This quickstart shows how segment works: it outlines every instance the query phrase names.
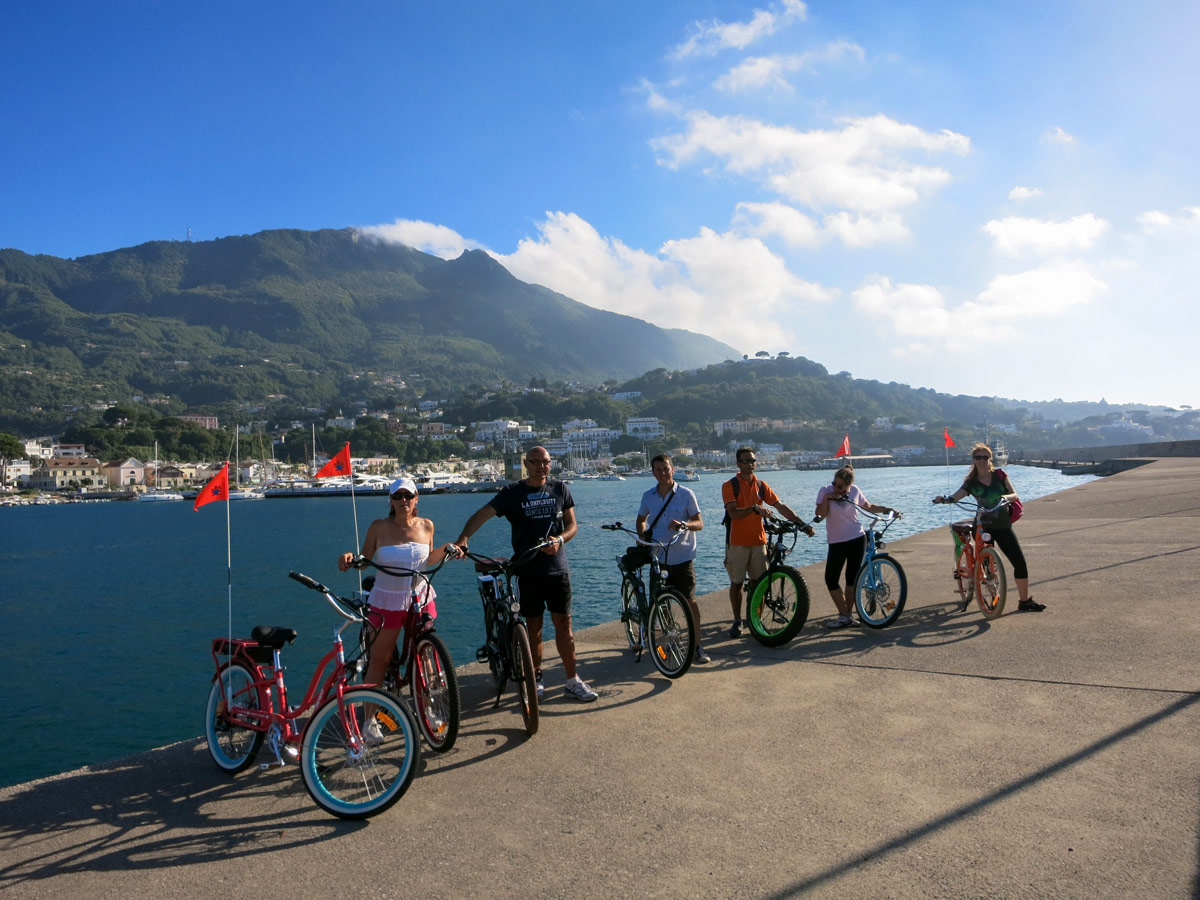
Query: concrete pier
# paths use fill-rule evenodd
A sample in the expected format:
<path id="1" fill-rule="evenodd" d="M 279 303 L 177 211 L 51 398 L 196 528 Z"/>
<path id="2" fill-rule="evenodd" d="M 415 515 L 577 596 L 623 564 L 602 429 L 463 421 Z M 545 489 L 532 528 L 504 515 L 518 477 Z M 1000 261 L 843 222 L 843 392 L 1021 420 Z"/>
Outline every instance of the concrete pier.
<path id="1" fill-rule="evenodd" d="M 1049 607 L 1043 614 L 1010 612 L 989 623 L 974 609 L 956 612 L 949 531 L 941 528 L 889 545 L 910 579 L 908 607 L 891 629 L 825 631 L 833 610 L 817 566 L 804 570 L 814 601 L 809 623 L 791 645 L 774 650 L 726 635 L 730 614 L 723 590 L 702 599 L 704 643 L 714 660 L 671 683 L 631 657 L 616 622 L 577 635 L 582 674 L 602 692 L 597 703 L 581 705 L 562 697 L 562 668 L 550 660 L 540 734 L 527 740 L 511 693 L 494 709 L 490 676 L 476 663 L 461 669 L 465 715 L 457 746 L 443 757 L 426 752 L 418 779 L 394 809 L 366 823 L 341 823 L 313 806 L 293 768 L 228 778 L 214 769 L 201 739 L 0 791 L 0 891 L 4 898 L 321 897 L 446 897 L 1190 898 L 1200 896 L 1200 617 L 1195 608 L 1200 569 L 1200 459 L 1163 459 L 1029 503 L 1017 529 L 1030 564 L 1033 595 Z M 103 712 L 71 709 L 65 679 L 63 728 L 29 742 L 71 740 L 69 717 Z M 180 697 L 173 714 L 201 721 L 204 697 Z"/>

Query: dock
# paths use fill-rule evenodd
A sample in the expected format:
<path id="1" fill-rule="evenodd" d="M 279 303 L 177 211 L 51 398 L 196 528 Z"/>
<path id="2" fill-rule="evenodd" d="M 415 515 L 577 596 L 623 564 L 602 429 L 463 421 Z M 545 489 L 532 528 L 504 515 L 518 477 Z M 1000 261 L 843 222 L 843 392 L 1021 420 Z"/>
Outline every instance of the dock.
<path id="1" fill-rule="evenodd" d="M 1017 529 L 1030 565 L 1032 594 L 1049 608 L 1043 613 L 1019 613 L 1012 584 L 1005 615 L 987 622 L 977 610 L 957 611 L 949 529 L 939 528 L 888 545 L 908 573 L 909 605 L 890 629 L 824 629 L 834 612 L 818 565 L 803 569 L 813 600 L 809 622 L 793 643 L 775 650 L 728 634 L 730 612 L 724 590 L 702 597 L 703 641 L 714 661 L 669 682 L 646 659 L 635 664 L 617 621 L 577 633 L 581 673 L 602 695 L 586 706 L 564 698 L 562 667 L 548 658 L 541 731 L 527 739 L 511 691 L 495 709 L 491 676 L 477 663 L 461 667 L 464 719 L 456 747 L 442 757 L 426 751 L 416 781 L 395 808 L 363 824 L 332 819 L 311 803 L 294 768 L 227 776 L 214 769 L 201 738 L 0 791 L 0 891 L 7 900 L 30 898 L 213 898 L 245 893 L 268 897 L 457 898 L 1081 898 L 1194 898 L 1200 896 L 1200 618 L 1193 609 L 1200 572 L 1200 459 L 1162 458 L 1028 503 Z M 30 740 L 71 740 L 71 715 L 103 715 L 103 710 L 72 710 L 66 677 L 62 729 Z M 205 697 L 195 694 L 156 714 L 190 717 L 200 729 Z M 719 524 L 709 522 L 700 552 L 718 552 Z"/>

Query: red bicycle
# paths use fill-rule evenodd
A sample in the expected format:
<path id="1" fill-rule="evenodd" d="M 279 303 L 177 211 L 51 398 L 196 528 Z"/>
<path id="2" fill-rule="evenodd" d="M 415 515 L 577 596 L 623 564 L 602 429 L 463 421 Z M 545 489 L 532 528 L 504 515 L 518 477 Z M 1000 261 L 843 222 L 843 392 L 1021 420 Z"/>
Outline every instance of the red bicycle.
<path id="1" fill-rule="evenodd" d="M 371 567 L 390 575 L 413 579 L 412 599 L 405 616 L 401 640 L 394 649 L 380 687 L 396 696 L 401 696 L 405 686 L 409 686 L 419 728 L 430 748 L 436 752 L 445 752 L 452 748 L 460 730 L 461 704 L 457 675 L 448 650 L 434 630 L 434 616 L 429 611 L 431 578 L 442 566 L 425 572 L 382 565 L 356 555 L 350 565 L 355 568 Z M 360 646 L 368 653 L 379 631 L 368 611 L 363 621 Z M 367 604 L 374 578 L 368 577 L 363 582 Z"/>
<path id="2" fill-rule="evenodd" d="M 267 769 L 298 760 L 303 784 L 315 802 L 332 815 L 348 819 L 364 819 L 388 809 L 408 790 L 420 755 L 412 715 L 401 700 L 382 690 L 349 684 L 351 675 L 362 667 L 362 659 L 347 663 L 340 633 L 352 622 L 361 622 L 367 604 L 333 595 L 326 587 L 301 573 L 291 572 L 289 577 L 320 593 L 346 621 L 335 630 L 332 649 L 319 661 L 300 704 L 289 704 L 280 652 L 298 636 L 295 629 L 256 625 L 249 640 L 216 638 L 211 650 L 216 670 L 206 706 L 205 733 L 210 754 L 218 767 L 231 775 L 251 766 L 265 741 L 275 758 L 259 767 Z"/>
<path id="3" fill-rule="evenodd" d="M 1000 510 L 1008 501 L 1003 501 L 991 508 L 982 507 L 977 501 L 967 502 L 935 499 L 934 502 L 951 503 L 974 514 L 972 519 L 950 523 L 955 545 L 955 565 L 954 576 L 961 601 L 960 611 L 965 611 L 972 599 L 976 600 L 983 615 L 990 619 L 1000 616 L 1004 608 L 1007 587 L 1005 569 L 990 535 L 984 528 L 983 517 Z"/>

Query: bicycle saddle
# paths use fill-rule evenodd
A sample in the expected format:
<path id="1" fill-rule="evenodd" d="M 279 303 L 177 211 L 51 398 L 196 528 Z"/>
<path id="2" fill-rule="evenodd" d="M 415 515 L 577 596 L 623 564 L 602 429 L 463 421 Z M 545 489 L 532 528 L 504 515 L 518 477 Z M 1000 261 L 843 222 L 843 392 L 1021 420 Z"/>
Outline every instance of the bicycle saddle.
<path id="1" fill-rule="evenodd" d="M 273 649 L 281 649 L 285 644 L 292 643 L 298 635 L 297 630 L 275 626 L 266 626 L 260 625 L 253 628 L 251 634 L 251 639 L 261 646 L 269 647 Z"/>
<path id="2" fill-rule="evenodd" d="M 950 526 L 953 531 L 963 536 L 968 537 L 972 535 L 974 530 L 974 524 L 973 520 L 963 520 L 950 523 Z"/>

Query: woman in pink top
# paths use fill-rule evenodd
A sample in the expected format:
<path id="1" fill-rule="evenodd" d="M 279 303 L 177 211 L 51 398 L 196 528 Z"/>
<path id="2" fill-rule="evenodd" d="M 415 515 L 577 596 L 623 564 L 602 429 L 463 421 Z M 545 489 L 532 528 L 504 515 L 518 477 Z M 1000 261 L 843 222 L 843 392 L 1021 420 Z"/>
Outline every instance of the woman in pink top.
<path id="1" fill-rule="evenodd" d="M 832 484 L 824 486 L 818 492 L 815 522 L 824 520 L 826 524 L 828 547 L 825 581 L 839 615 L 826 625 L 830 628 L 842 628 L 859 623 L 851 618 L 851 595 L 865 550 L 865 533 L 854 508 L 860 507 L 876 514 L 895 512 L 888 507 L 871 504 L 860 489 L 854 485 L 854 469 L 850 466 L 844 466 L 836 472 Z M 845 571 L 845 591 L 838 583 L 843 567 Z"/>

